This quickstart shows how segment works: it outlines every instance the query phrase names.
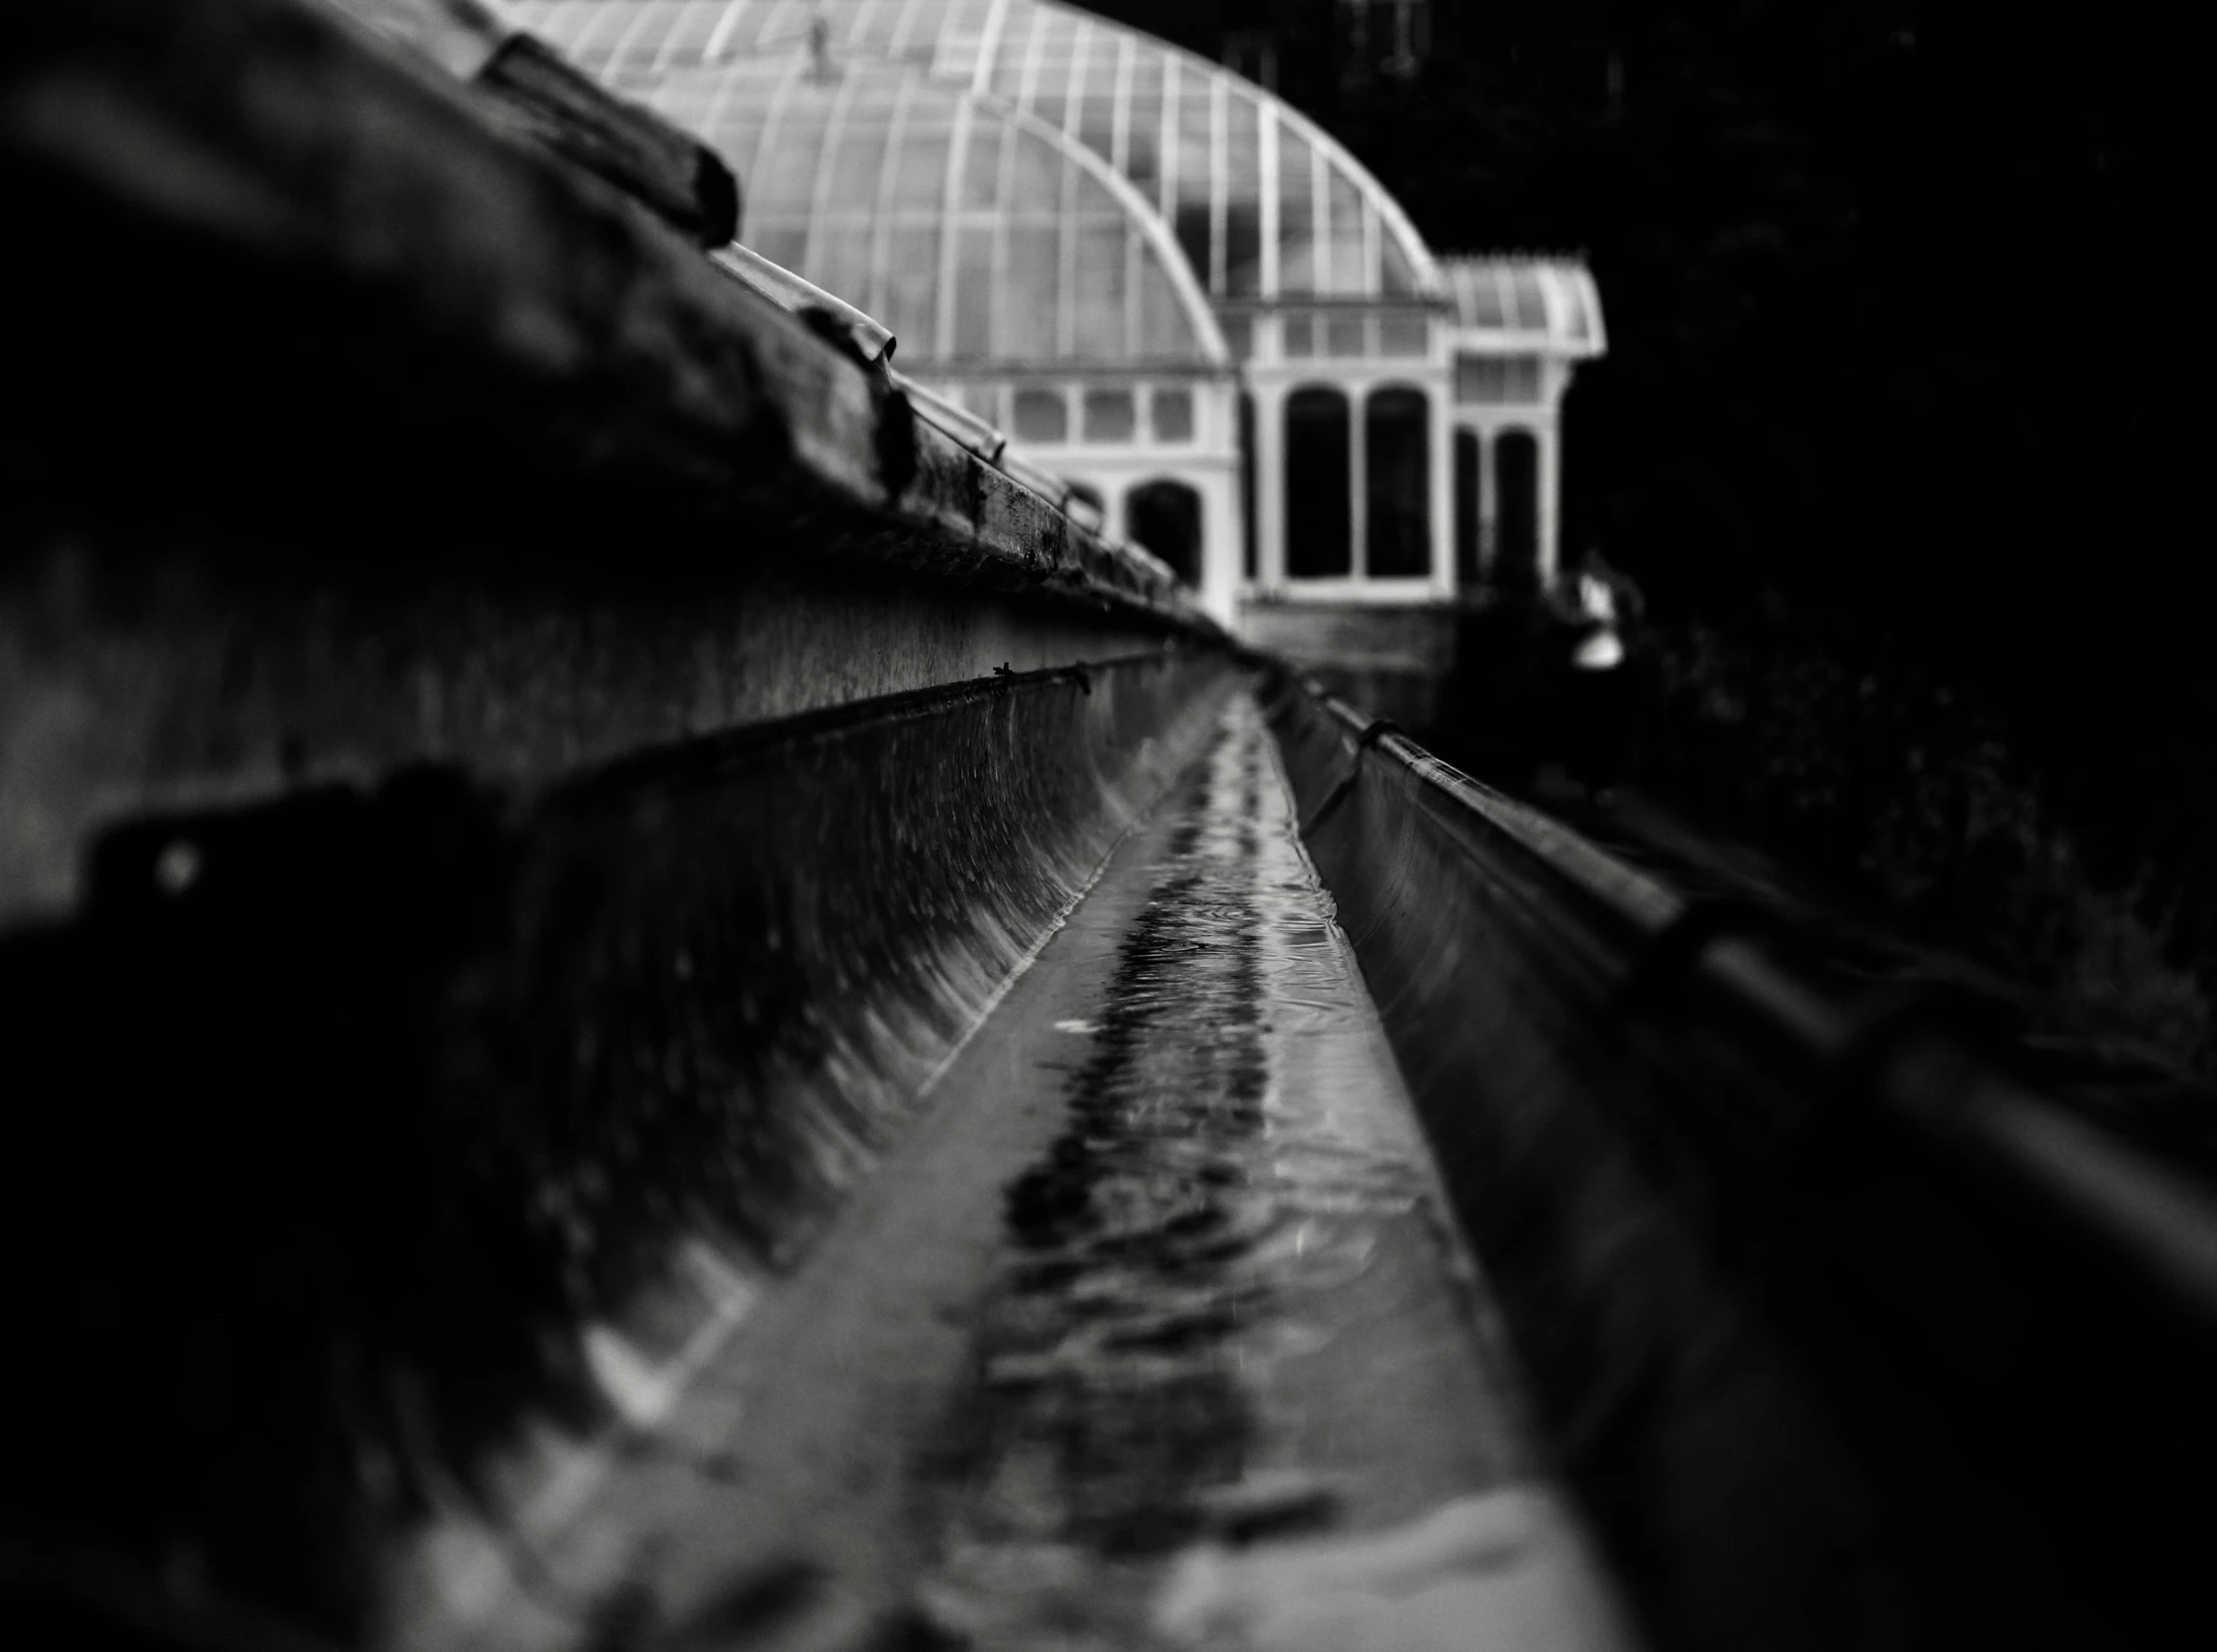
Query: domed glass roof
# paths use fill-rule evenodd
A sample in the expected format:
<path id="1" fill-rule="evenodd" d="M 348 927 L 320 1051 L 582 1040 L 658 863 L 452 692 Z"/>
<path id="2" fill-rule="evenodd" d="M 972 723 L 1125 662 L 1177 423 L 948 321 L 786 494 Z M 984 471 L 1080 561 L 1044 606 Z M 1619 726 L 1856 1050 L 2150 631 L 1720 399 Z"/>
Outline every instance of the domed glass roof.
<path id="1" fill-rule="evenodd" d="M 1028 115 L 1112 165 L 1172 228 L 1198 282 L 1217 300 L 1426 298 L 1444 291 L 1431 256 L 1400 207 L 1344 148 L 1277 98 L 1222 68 L 1128 28 L 1047 0 L 523 0 L 508 11 L 596 75 L 635 93 L 680 67 L 729 64 L 803 47 L 819 24 L 833 62 L 894 61 Z"/>
<path id="2" fill-rule="evenodd" d="M 806 45 L 631 78 L 629 91 L 724 154 L 746 182 L 744 244 L 868 312 L 896 335 L 902 368 L 965 365 L 1215 366 L 1228 360 L 1215 320 L 1159 221 L 1106 164 L 1042 123 L 977 99 L 889 59 L 821 60 Z"/>
<path id="3" fill-rule="evenodd" d="M 1605 346 L 1598 292 L 1592 277 L 1582 263 L 1562 258 L 1456 255 L 1440 261 L 1459 325 L 1474 332 L 1500 334 L 1502 344 L 1525 348 L 1540 342 L 1574 355 L 1601 355 Z"/>

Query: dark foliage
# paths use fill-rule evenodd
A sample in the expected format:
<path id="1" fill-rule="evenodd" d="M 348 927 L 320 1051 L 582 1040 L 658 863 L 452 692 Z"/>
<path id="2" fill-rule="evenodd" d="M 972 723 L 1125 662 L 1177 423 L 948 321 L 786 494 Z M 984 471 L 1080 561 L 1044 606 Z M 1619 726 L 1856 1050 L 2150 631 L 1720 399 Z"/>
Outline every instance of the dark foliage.
<path id="1" fill-rule="evenodd" d="M 2216 778 L 2217 689 L 2192 562 L 2208 535 L 2195 510 L 2200 388 L 2212 379 L 2211 244 L 2197 223 L 2205 146 L 2185 17 L 2136 0 L 2097 9 L 1888 0 L 1499 0 L 1435 7 L 1437 49 L 1415 86 L 1351 76 L 1330 56 L 1328 6 L 1104 6 L 1214 55 L 1222 31 L 1269 17 L 1280 28 L 1280 85 L 1349 141 L 1440 248 L 1582 248 L 1598 274 L 1610 323 L 1611 356 L 1582 373 L 1566 407 L 1566 545 L 1600 542 L 1646 586 L 1660 622 L 1662 780 L 1789 855 L 1821 847 L 1825 867 L 1949 940 L 2004 954 L 2069 998 L 2083 959 L 2033 907 L 2105 900 L 2204 986 L 2216 979 Z M 1993 877 L 1943 877 L 1933 865 L 1981 863 L 1976 834 L 2003 791 L 2028 833 Z M 1714 714 L 1745 700 L 1756 715 L 1721 724 Z"/>

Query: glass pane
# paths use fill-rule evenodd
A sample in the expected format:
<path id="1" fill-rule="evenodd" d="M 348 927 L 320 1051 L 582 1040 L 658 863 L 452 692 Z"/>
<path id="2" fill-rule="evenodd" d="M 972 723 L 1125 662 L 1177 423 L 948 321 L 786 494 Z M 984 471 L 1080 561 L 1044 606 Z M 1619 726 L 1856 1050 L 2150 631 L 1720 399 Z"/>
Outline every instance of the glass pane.
<path id="1" fill-rule="evenodd" d="M 886 237 L 885 295 L 878 319 L 900 339 L 899 356 L 903 362 L 943 357 L 946 344 L 938 337 L 937 292 L 941 238 L 937 224 L 898 224 L 891 228 Z"/>
<path id="2" fill-rule="evenodd" d="M 1150 201 L 1158 200 L 1162 66 L 1158 53 L 1142 52 L 1134 65 L 1132 91 L 1125 119 L 1123 172 Z"/>
<path id="3" fill-rule="evenodd" d="M 952 354 L 956 360 L 981 360 L 993 355 L 992 314 L 994 305 L 993 234 L 991 228 L 966 226 L 959 229 L 954 299 L 955 321 Z"/>
<path id="4" fill-rule="evenodd" d="M 744 244 L 763 257 L 790 270 L 797 271 L 805 250 L 805 220 L 798 217 L 788 217 L 783 219 L 751 220 L 747 227 L 747 237 Z"/>
<path id="5" fill-rule="evenodd" d="M 1174 226 L 1177 241 L 1196 278 L 1205 286 L 1208 278 L 1210 250 L 1210 225 L 1207 200 L 1181 200 L 1176 209 Z"/>
<path id="6" fill-rule="evenodd" d="M 1078 220 L 1077 233 L 1074 328 L 1075 352 L 1080 358 L 1094 360 L 1122 360 L 1128 356 L 1126 285 L 1126 231 L 1121 217 L 1089 216 Z"/>
<path id="7" fill-rule="evenodd" d="M 1254 200 L 1234 200 L 1227 204 L 1225 256 L 1226 260 L 1225 291 L 1234 296 L 1251 296 L 1260 293 L 1262 280 L 1260 208 Z"/>
<path id="8" fill-rule="evenodd" d="M 1304 313 L 1285 316 L 1282 324 L 1283 352 L 1290 359 L 1309 359 L 1317 354 L 1314 319 Z"/>
<path id="9" fill-rule="evenodd" d="M 1454 391 L 1456 402 L 1465 405 L 1492 405 L 1506 401 L 1506 374 L 1504 362 L 1499 358 L 1468 355 L 1460 355 L 1455 360 Z"/>
<path id="10" fill-rule="evenodd" d="M 1566 274 L 1561 278 L 1559 286 L 1566 317 L 1568 337 L 1584 343 L 1591 338 L 1591 328 L 1586 300 L 1587 290 L 1584 281 L 1576 275 Z"/>
<path id="11" fill-rule="evenodd" d="M 1243 314 L 1219 316 L 1219 327 L 1225 341 L 1228 352 L 1234 360 L 1248 360 L 1253 354 L 1253 322 L 1250 316 Z"/>
<path id="12" fill-rule="evenodd" d="M 1088 390 L 1083 399 L 1084 439 L 1089 442 L 1131 442 L 1135 437 L 1136 423 L 1133 393 L 1129 389 Z"/>
<path id="13" fill-rule="evenodd" d="M 1018 389 L 1013 399 L 1013 418 L 1014 436 L 1023 441 L 1047 444 L 1065 442 L 1068 436 L 1068 413 L 1066 397 L 1061 390 Z"/>
<path id="14" fill-rule="evenodd" d="M 828 202 L 835 207 L 852 210 L 871 208 L 877 197 L 888 130 L 881 114 L 858 124 L 851 120 L 842 135 L 830 173 Z"/>
<path id="15" fill-rule="evenodd" d="M 1227 136 L 1225 290 L 1235 294 L 1253 294 L 1261 291 L 1261 217 L 1260 129 L 1256 104 L 1235 89 L 1226 92 Z"/>
<path id="16" fill-rule="evenodd" d="M 1185 359 L 1198 350 L 1185 304 L 1158 259 L 1150 253 L 1142 261 L 1140 279 L 1140 357 L 1147 359 Z"/>
<path id="17" fill-rule="evenodd" d="M 989 81 L 989 89 L 1000 98 L 1015 102 L 1021 89 L 1030 33 L 1038 15 L 1028 7 L 1009 7 L 1003 26 L 994 68 Z"/>
<path id="18" fill-rule="evenodd" d="M 1332 315 L 1327 320 L 1327 338 L 1325 353 L 1332 358 L 1345 359 L 1357 359 L 1369 354 L 1367 339 L 1366 318 L 1362 316 Z"/>
<path id="19" fill-rule="evenodd" d="M 1212 90 L 1207 79 L 1198 74 L 1181 75 L 1178 141 L 1176 202 L 1174 220 L 1177 236 L 1203 289 L 1213 291 L 1210 200 L 1214 167 L 1211 147 Z"/>
<path id="20" fill-rule="evenodd" d="M 843 215 L 835 219 L 819 220 L 812 238 L 807 267 L 801 273 L 814 284 L 860 308 L 871 301 L 870 266 L 874 235 L 869 219 Z"/>
<path id="21" fill-rule="evenodd" d="M 1067 158 L 1047 140 L 1036 135 L 1011 133 L 1010 141 L 1015 144 L 1016 169 L 1005 205 L 1013 212 L 1059 217 L 1062 209 L 1062 186 Z"/>
<path id="22" fill-rule="evenodd" d="M 1281 124 L 1279 143 L 1280 291 L 1290 294 L 1309 294 L 1317 290 L 1318 272 L 1314 194 L 1314 152 L 1304 140 Z"/>
<path id="23" fill-rule="evenodd" d="M 1415 266 L 1399 235 L 1391 227 L 1382 224 L 1383 233 L 1382 250 L 1382 290 L 1389 296 L 1415 295 L 1419 290 Z"/>
<path id="24" fill-rule="evenodd" d="M 1188 389 L 1155 389 L 1151 401 L 1151 421 L 1154 440 L 1163 443 L 1186 443 L 1193 438 L 1194 418 L 1192 395 Z"/>
<path id="25" fill-rule="evenodd" d="M 1546 330 L 1547 319 L 1537 273 L 1529 268 L 1519 268 L 1511 272 L 1508 284 L 1512 311 L 1511 325 L 1521 330 Z"/>
<path id="26" fill-rule="evenodd" d="M 1061 235 L 1057 225 L 1018 223 L 1008 229 L 1006 283 L 998 298 L 999 353 L 1006 358 L 1023 361 L 1045 361 L 1058 355 L 1058 336 Z"/>
<path id="27" fill-rule="evenodd" d="M 1080 143 L 1106 160 L 1112 159 L 1114 107 L 1114 96 L 1119 58 L 1130 48 L 1124 38 L 1097 36 L 1089 55 L 1085 86 L 1077 130 Z"/>
<path id="28" fill-rule="evenodd" d="M 1365 295 L 1371 289 L 1364 266 L 1363 203 L 1355 183 L 1337 169 L 1328 167 L 1329 228 L 1326 236 L 1329 268 L 1326 274 L 1332 292 L 1351 295 Z"/>
<path id="29" fill-rule="evenodd" d="M 1367 573 L 1372 577 L 1422 577 L 1429 574 L 1429 486 L 1428 401 L 1419 390 L 1395 387 L 1373 393 L 1366 408 L 1367 509 Z"/>
<path id="30" fill-rule="evenodd" d="M 1379 352 L 1382 356 L 1400 358 L 1425 356 L 1428 350 L 1428 326 L 1425 318 L 1420 316 L 1388 315 L 1379 319 Z"/>
<path id="31" fill-rule="evenodd" d="M 1292 577 L 1338 577 L 1352 572 L 1350 411 L 1346 397 L 1334 389 L 1312 387 L 1295 392 L 1286 403 L 1286 570 Z"/>
<path id="32" fill-rule="evenodd" d="M 1507 313 L 1502 287 L 1496 269 L 1483 265 L 1464 271 L 1459 284 L 1463 324 L 1475 328 L 1496 329 L 1507 326 Z"/>
<path id="33" fill-rule="evenodd" d="M 806 205 L 811 199 L 817 160 L 829 112 L 819 93 L 795 94 L 770 132 L 763 155 L 748 181 L 751 193 L 747 203 L 749 210 Z"/>
<path id="34" fill-rule="evenodd" d="M 919 127 L 913 111 L 902 132 L 894 189 L 894 200 L 901 205 L 938 208 L 944 197 L 951 132 L 945 125 L 935 124 Z"/>
<path id="35" fill-rule="evenodd" d="M 971 121 L 960 204 L 970 208 L 992 208 L 1000 202 L 1000 155 L 1004 132 L 997 120 L 980 112 Z"/>

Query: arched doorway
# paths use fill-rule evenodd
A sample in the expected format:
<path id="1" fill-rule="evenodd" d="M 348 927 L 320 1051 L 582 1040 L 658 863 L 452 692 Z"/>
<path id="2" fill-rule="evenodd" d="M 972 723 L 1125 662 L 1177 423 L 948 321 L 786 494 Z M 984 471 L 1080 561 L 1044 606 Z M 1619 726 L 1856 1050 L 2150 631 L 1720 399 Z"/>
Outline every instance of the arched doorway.
<path id="1" fill-rule="evenodd" d="M 1497 438 L 1495 454 L 1499 540 L 1495 581 L 1508 589 L 1531 591 L 1539 586 L 1538 547 L 1539 502 L 1537 442 L 1530 431 L 1507 431 Z"/>
<path id="2" fill-rule="evenodd" d="M 1466 589 L 1475 586 L 1480 579 L 1479 538 L 1481 484 L 1479 437 L 1471 430 L 1456 430 L 1453 441 L 1455 519 L 1454 543 L 1457 584 Z"/>
<path id="3" fill-rule="evenodd" d="M 1425 577 L 1430 573 L 1428 401 L 1421 391 L 1401 386 L 1379 389 L 1369 397 L 1366 407 L 1367 530 L 1366 573 L 1369 577 Z"/>
<path id="4" fill-rule="evenodd" d="M 1126 535 L 1166 562 L 1186 585 L 1196 586 L 1200 583 L 1202 551 L 1202 499 L 1195 488 L 1167 478 L 1136 486 L 1125 498 Z"/>
<path id="5" fill-rule="evenodd" d="M 1344 577 L 1352 573 L 1351 412 L 1347 396 L 1334 388 L 1311 386 L 1293 392 L 1285 406 L 1286 574 L 1296 578 Z"/>

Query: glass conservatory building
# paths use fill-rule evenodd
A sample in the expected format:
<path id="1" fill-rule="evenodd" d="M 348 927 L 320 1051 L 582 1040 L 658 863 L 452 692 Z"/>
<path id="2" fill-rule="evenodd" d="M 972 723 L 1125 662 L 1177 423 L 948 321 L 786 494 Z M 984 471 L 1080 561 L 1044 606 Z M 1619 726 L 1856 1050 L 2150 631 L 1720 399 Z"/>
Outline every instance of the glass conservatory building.
<path id="1" fill-rule="evenodd" d="M 1575 363 L 1603 349 L 1593 282 L 1575 263 L 1433 257 L 1397 203 L 1340 145 L 1266 90 L 1152 37 L 1049 0 L 523 0 L 507 11 L 611 86 L 703 136 L 744 179 L 745 245 L 869 312 L 896 335 L 899 369 L 997 424 L 1029 459 L 1098 495 L 1108 525 L 1163 555 L 1227 621 L 1273 609 L 1441 605 L 1485 576 L 1544 577 L 1553 567 L 1557 409 Z"/>

